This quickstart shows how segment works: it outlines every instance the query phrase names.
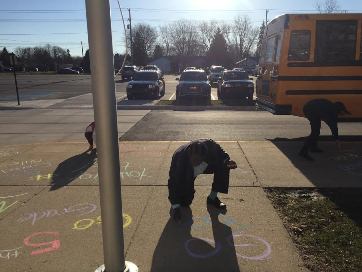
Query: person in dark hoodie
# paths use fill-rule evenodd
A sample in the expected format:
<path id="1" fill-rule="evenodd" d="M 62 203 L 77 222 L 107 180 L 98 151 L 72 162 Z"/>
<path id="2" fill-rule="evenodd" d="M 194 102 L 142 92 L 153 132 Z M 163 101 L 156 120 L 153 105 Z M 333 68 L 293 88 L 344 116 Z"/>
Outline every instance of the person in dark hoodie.
<path id="1" fill-rule="evenodd" d="M 304 105 L 303 110 L 305 117 L 309 120 L 311 128 L 311 133 L 307 138 L 302 148 L 299 153 L 300 156 L 310 161 L 315 160 L 309 155 L 309 151 L 314 152 L 323 152 L 318 146 L 318 138 L 320 134 L 321 122 L 322 120 L 328 125 L 337 144 L 339 148 L 340 146 L 338 139 L 338 126 L 337 124 L 339 115 L 350 114 L 347 110 L 345 106 L 342 102 L 336 102 L 334 103 L 328 100 L 324 99 L 316 99 L 308 102 Z"/>
<path id="2" fill-rule="evenodd" d="M 181 206 L 187 207 L 192 203 L 194 196 L 194 181 L 199 174 L 214 174 L 214 178 L 211 191 L 207 199 L 207 204 L 212 205 L 217 208 L 226 211 L 226 205 L 217 198 L 217 193 L 228 193 L 229 181 L 229 170 L 237 168 L 236 163 L 230 159 L 229 155 L 214 141 L 210 139 L 199 139 L 183 145 L 177 149 L 173 155 L 170 168 L 168 184 L 169 194 L 169 200 L 171 204 L 170 214 L 176 222 L 181 219 Z"/>

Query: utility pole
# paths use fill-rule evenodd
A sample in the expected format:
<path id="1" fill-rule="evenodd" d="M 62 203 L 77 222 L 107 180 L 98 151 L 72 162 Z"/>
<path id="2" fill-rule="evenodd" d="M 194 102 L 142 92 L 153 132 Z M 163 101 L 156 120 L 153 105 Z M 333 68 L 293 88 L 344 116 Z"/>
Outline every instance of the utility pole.
<path id="1" fill-rule="evenodd" d="M 129 17 L 128 21 L 129 21 L 130 37 L 130 41 L 131 57 L 131 62 L 132 66 L 134 64 L 133 61 L 133 45 L 132 30 L 131 15 L 130 9 L 128 9 Z"/>
<path id="2" fill-rule="evenodd" d="M 265 23 L 266 27 L 268 23 L 268 15 L 269 11 L 270 10 L 266 9 L 266 16 Z"/>
<path id="3" fill-rule="evenodd" d="M 14 53 L 11 53 L 10 56 L 10 63 L 12 67 L 14 76 L 16 91 L 18 105 L 20 106 L 20 101 L 18 87 L 17 79 L 16 74 L 16 57 Z"/>
<path id="4" fill-rule="evenodd" d="M 95 271 L 99 272 L 137 272 L 138 268 L 133 263 L 125 262 L 124 253 L 123 221 L 122 216 L 121 183 L 120 173 L 119 152 L 115 90 L 112 39 L 110 12 L 109 0 L 85 0 L 88 33 L 89 51 L 90 55 L 92 86 L 94 110 L 94 116 L 97 128 L 97 136 L 96 140 L 98 164 L 98 169 L 103 241 L 104 264 Z"/>
<path id="5" fill-rule="evenodd" d="M 84 54 L 83 49 L 83 44 L 81 40 L 81 45 L 82 57 L 84 57 L 84 55 L 83 52 Z"/>

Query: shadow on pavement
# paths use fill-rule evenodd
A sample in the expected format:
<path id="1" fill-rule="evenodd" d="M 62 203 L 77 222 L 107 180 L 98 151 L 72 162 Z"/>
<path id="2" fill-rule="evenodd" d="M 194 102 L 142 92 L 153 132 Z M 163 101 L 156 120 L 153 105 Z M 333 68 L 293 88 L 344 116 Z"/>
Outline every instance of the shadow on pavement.
<path id="1" fill-rule="evenodd" d="M 224 99 L 220 101 L 222 101 L 222 104 L 229 106 L 255 106 L 255 101 L 249 101 L 245 99 Z"/>
<path id="2" fill-rule="evenodd" d="M 182 223 L 178 224 L 170 218 L 163 231 L 157 245 L 153 256 L 151 272 L 168 271 L 179 272 L 192 271 L 230 271 L 239 272 L 238 260 L 236 255 L 232 233 L 232 229 L 228 226 L 220 222 L 218 218 L 219 212 L 214 209 L 208 207 L 208 211 L 210 215 L 214 239 L 192 237 L 191 228 L 194 223 L 191 208 L 182 208 Z"/>
<path id="3" fill-rule="evenodd" d="M 67 159 L 59 164 L 55 170 L 52 175 L 51 186 L 50 191 L 55 190 L 67 185 L 71 182 L 76 179 L 85 172 L 93 165 L 95 161 L 97 156 L 96 149 L 92 149 L 94 150 L 84 152 Z"/>
<path id="4" fill-rule="evenodd" d="M 134 99 L 130 100 L 126 99 L 124 99 L 117 102 L 117 106 L 134 106 L 145 105 L 149 105 L 153 104 L 154 101 L 157 101 L 157 99 Z"/>
<path id="5" fill-rule="evenodd" d="M 362 151 L 361 136 L 342 136 L 341 141 L 343 139 L 341 151 L 339 151 L 334 141 L 328 142 L 329 137 L 322 137 L 319 146 L 323 151 L 323 153 L 311 153 L 311 156 L 316 160 L 312 162 L 308 161 L 297 155 L 303 144 L 303 141 L 297 141 L 305 138 L 289 139 L 289 140 L 278 138 L 271 141 L 289 160 L 308 180 L 318 188 L 318 192 L 330 200 L 352 220 L 356 222 L 359 226 L 362 226 L 362 218 L 361 214 L 362 204 Z"/>

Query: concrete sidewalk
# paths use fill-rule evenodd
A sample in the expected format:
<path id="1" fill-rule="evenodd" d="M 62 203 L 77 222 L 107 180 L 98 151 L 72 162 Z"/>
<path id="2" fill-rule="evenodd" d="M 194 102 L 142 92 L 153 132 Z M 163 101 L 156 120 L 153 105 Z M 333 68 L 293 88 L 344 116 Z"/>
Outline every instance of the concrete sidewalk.
<path id="1" fill-rule="evenodd" d="M 263 187 L 361 187 L 362 165 L 362 147 L 360 143 L 344 143 L 344 152 L 338 153 L 332 143 L 323 142 L 320 147 L 325 149 L 324 155 L 319 155 L 315 163 L 305 162 L 295 155 L 300 146 L 299 142 L 219 142 L 240 167 L 232 172 L 229 194 L 220 196 L 228 205 L 228 212 L 224 215 L 206 207 L 206 200 L 212 181 L 212 175 L 203 175 L 197 178 L 195 199 L 190 209 L 183 209 L 183 219 L 180 225 L 169 220 L 169 204 L 167 198 L 167 179 L 171 156 L 175 150 L 183 142 L 120 142 L 123 211 L 126 259 L 137 264 L 141 271 L 306 271 L 296 249 L 276 212 L 263 191 Z M 0 146 L 0 226 L 3 234 L 0 245 L 1 271 L 94 271 L 103 261 L 96 153 L 83 151 L 88 147 L 83 143 L 48 144 Z"/>

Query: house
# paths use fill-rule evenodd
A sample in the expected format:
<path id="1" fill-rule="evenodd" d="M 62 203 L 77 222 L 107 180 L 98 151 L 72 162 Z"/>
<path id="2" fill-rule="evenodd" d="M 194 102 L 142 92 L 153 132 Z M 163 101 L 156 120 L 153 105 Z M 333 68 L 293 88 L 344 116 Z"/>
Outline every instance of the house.
<path id="1" fill-rule="evenodd" d="M 248 57 L 235 63 L 236 67 L 241 68 L 242 68 L 246 71 L 251 72 L 255 70 L 258 63 L 258 61 L 256 57 Z"/>
<path id="2" fill-rule="evenodd" d="M 176 73 L 180 73 L 187 67 L 207 68 L 207 60 L 205 56 L 164 56 L 166 57 L 161 57 L 150 62 L 149 64 L 156 65 L 165 73 L 175 72 Z"/>
<path id="3" fill-rule="evenodd" d="M 168 57 L 161 57 L 154 60 L 149 63 L 151 65 L 155 65 L 159 67 L 163 73 L 167 73 L 171 72 L 171 59 Z"/>

